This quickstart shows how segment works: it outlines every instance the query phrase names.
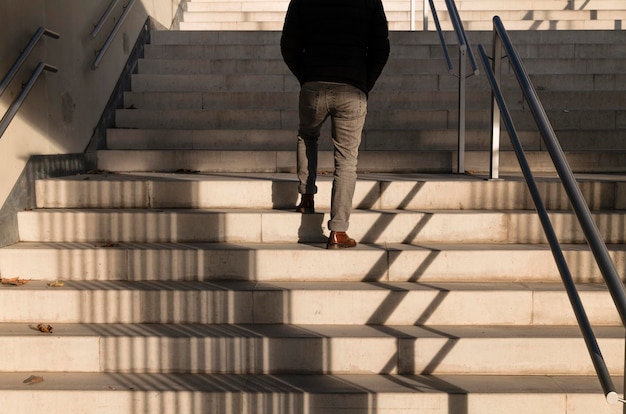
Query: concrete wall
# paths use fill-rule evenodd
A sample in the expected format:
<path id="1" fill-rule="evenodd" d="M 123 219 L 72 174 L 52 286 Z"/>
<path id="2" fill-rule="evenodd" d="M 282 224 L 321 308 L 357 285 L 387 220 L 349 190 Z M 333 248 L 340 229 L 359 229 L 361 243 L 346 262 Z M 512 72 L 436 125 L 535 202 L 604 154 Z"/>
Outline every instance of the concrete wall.
<path id="1" fill-rule="evenodd" d="M 0 97 L 0 116 L 4 115 L 39 62 L 44 61 L 59 68 L 57 73 L 44 72 L 0 140 L 0 227 L 4 216 L 13 213 L 6 208 L 9 202 L 19 207 L 20 201 L 13 200 L 19 180 L 27 170 L 27 164 L 34 156 L 84 153 L 106 105 L 134 46 L 149 16 L 154 27 L 169 28 L 177 25 L 177 14 L 182 0 L 137 0 L 97 70 L 91 70 L 92 62 L 129 0 L 119 0 L 102 29 L 94 39 L 90 33 L 113 0 L 5 0 L 0 2 L 0 79 L 5 76 L 38 28 L 43 26 L 62 35 L 56 40 L 46 37 L 40 41 L 7 90 Z M 3 237 L 0 233 L 0 246 Z"/>

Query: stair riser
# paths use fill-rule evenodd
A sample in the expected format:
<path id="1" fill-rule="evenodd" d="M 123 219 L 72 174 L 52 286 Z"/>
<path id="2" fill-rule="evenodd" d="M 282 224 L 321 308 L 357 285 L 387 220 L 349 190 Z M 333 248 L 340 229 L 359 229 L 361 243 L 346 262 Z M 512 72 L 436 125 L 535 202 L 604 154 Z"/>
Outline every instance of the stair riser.
<path id="1" fill-rule="evenodd" d="M 583 15 L 577 20 L 554 21 L 548 21 L 527 19 L 522 21 L 514 20 L 508 20 L 502 21 L 508 31 L 553 31 L 557 30 L 562 31 L 576 30 L 581 31 L 604 30 L 620 30 L 626 26 L 626 19 L 611 19 L 610 15 L 603 20 L 586 20 Z M 241 21 L 219 22 L 180 22 L 180 30 L 205 31 L 235 30 L 242 31 L 281 31 L 283 27 L 283 21 L 276 17 L 269 21 L 259 21 L 255 22 Z M 389 31 L 411 31 L 409 12 L 387 12 L 388 23 Z M 470 21 L 464 22 L 464 30 L 469 31 L 484 31 L 493 30 L 492 17 L 497 14 L 492 12 L 488 21 Z M 448 21 L 441 21 L 442 30 L 453 31 L 453 24 Z M 423 20 L 420 16 L 415 19 L 415 27 L 423 28 Z M 429 21 L 429 30 L 435 30 L 433 22 Z"/>
<path id="2" fill-rule="evenodd" d="M 171 172 L 182 170 L 187 170 L 218 173 L 296 173 L 295 151 L 229 151 L 225 152 L 213 151 L 129 151 L 109 150 L 98 152 L 98 168 L 109 171 L 134 172 L 154 171 Z M 456 157 L 445 151 L 418 151 L 412 152 L 364 151 L 359 154 L 359 163 L 357 171 L 361 173 L 448 173 L 456 171 Z M 580 151 L 567 153 L 568 161 L 574 173 L 626 173 L 626 152 L 598 152 Z M 469 151 L 465 153 L 465 172 L 489 174 L 490 156 L 489 152 Z M 548 153 L 543 151 L 526 152 L 528 162 L 534 174 L 548 173 L 553 175 L 556 171 Z M 521 173 L 515 153 L 503 151 L 500 155 L 499 173 Z M 318 172 L 332 172 L 335 166 L 331 152 L 319 151 Z"/>
<path id="3" fill-rule="evenodd" d="M 251 110 L 278 110 L 293 111 L 298 101 L 298 91 L 291 92 L 154 92 L 126 92 L 124 100 L 126 109 L 155 110 L 174 110 L 178 111 L 193 110 L 220 110 L 237 109 L 242 111 Z M 433 111 L 442 109 L 451 110 L 456 109 L 458 102 L 458 91 L 415 91 L 405 94 L 381 90 L 373 93 L 368 100 L 368 112 L 408 110 L 415 109 Z M 623 91 L 593 93 L 589 92 L 553 92 L 543 91 L 541 96 L 544 107 L 554 117 L 560 112 L 564 118 L 565 114 L 583 110 L 592 112 L 615 111 L 620 108 Z M 490 110 L 490 94 L 485 91 L 474 91 L 467 96 L 466 104 L 470 114 L 479 110 Z M 509 108 L 517 117 L 519 111 L 529 111 L 522 99 L 510 103 Z"/>
<path id="4" fill-rule="evenodd" d="M 252 128 L 265 129 L 287 129 L 296 132 L 298 128 L 298 115 L 296 110 L 264 110 L 260 109 L 240 110 L 144 110 L 129 109 L 116 111 L 116 125 L 120 128 L 148 129 L 152 128 L 173 129 L 248 129 Z M 393 130 L 446 129 L 458 129 L 458 111 L 442 110 L 399 109 L 392 112 L 372 110 L 368 112 L 365 129 Z M 626 132 L 626 111 L 607 110 L 603 111 L 564 111 L 546 111 L 556 131 L 568 130 L 593 129 L 596 134 L 603 130 L 612 130 L 619 129 Z M 466 128 L 488 130 L 491 123 L 491 112 L 485 109 L 466 111 Z M 536 131 L 537 125 L 530 113 L 521 111 L 511 111 L 511 115 L 516 121 L 516 127 L 520 131 Z"/>
<path id="5" fill-rule="evenodd" d="M 427 322 L 432 325 L 577 325 L 566 295 L 563 291 L 533 291 L 518 284 L 518 290 L 496 291 L 488 287 L 484 290 L 446 291 L 432 289 L 397 291 L 383 289 L 371 290 L 319 290 L 265 291 L 240 290 L 168 291 L 94 290 L 80 292 L 61 288 L 38 290 L 1 290 L 0 296 L 7 309 L 0 317 L 0 322 L 23 323 L 136 323 L 267 323 L 365 325 L 419 325 Z M 620 319 L 608 293 L 603 291 L 581 291 L 581 298 L 587 307 L 591 323 L 597 325 L 620 325 Z M 19 305 L 29 301 L 39 306 L 26 309 Z"/>
<path id="6" fill-rule="evenodd" d="M 155 281 L 174 280 L 219 280 L 224 279 L 266 281 L 351 281 L 396 282 L 417 281 L 425 283 L 450 282 L 548 282 L 561 283 L 552 254 L 545 246 L 537 249 L 500 249 L 492 245 L 461 249 L 447 249 L 436 246 L 432 248 L 395 249 L 391 245 L 389 251 L 378 249 L 358 249 L 348 254 L 334 255 L 323 248 L 323 244 L 313 247 L 275 250 L 271 248 L 259 250 L 243 247 L 235 250 L 215 249 L 209 245 L 171 246 L 173 247 L 146 245 L 140 250 L 134 250 L 138 245 L 121 244 L 113 247 L 73 246 L 57 246 L 14 249 L 0 252 L 3 277 L 19 277 L 23 279 L 61 280 L 151 280 Z M 574 278 L 579 283 L 605 283 L 590 252 L 574 249 L 563 252 Z M 612 251 L 610 255 L 618 270 L 626 267 L 626 258 L 622 251 Z"/>
<path id="7" fill-rule="evenodd" d="M 170 373 L 182 372 L 206 374 L 353 374 L 421 374 L 542 375 L 548 372 L 558 375 L 593 375 L 595 372 L 582 338 L 475 338 L 471 339 L 367 337 L 361 338 L 266 338 L 226 337 L 218 338 L 190 337 L 177 338 L 159 337 L 63 337 L 62 327 L 57 335 L 26 337 L 13 336 L 0 341 L 5 356 L 0 356 L 1 372 L 33 372 L 45 365 L 47 372 L 97 372 Z M 624 339 L 603 338 L 598 341 L 610 372 L 615 375 L 623 373 Z M 36 359 L 15 357 L 23 348 L 40 357 Z"/>
<path id="8" fill-rule="evenodd" d="M 159 211 L 143 210 L 118 212 L 68 211 L 39 211 L 18 212 L 18 221 L 21 241 L 40 242 L 117 243 L 121 242 L 154 243 L 189 242 L 262 243 L 325 243 L 328 232 L 326 224 L 330 219 L 329 213 L 319 213 L 303 215 L 295 212 L 235 212 Z M 524 243 L 528 244 L 547 243 L 540 221 L 534 212 L 509 213 L 489 212 L 380 212 L 354 211 L 351 216 L 351 236 L 363 243 L 455 243 L 461 240 L 465 243 Z M 581 244 L 587 242 L 574 214 L 567 213 L 550 213 L 550 219 L 560 242 Z M 593 218 L 606 243 L 624 243 L 626 238 L 623 230 L 625 219 L 622 213 L 604 214 L 596 213 Z"/>
<path id="9" fill-rule="evenodd" d="M 264 45 L 276 47 L 280 44 L 282 26 L 279 31 L 258 31 L 254 33 L 242 31 L 187 31 L 183 30 L 175 31 L 151 31 L 151 45 L 194 45 L 198 46 L 217 45 Z M 557 46 L 562 48 L 564 44 L 587 45 L 623 45 L 626 34 L 618 30 L 581 32 L 576 30 L 556 31 L 549 32 L 533 30 L 513 31 L 509 34 L 517 46 L 530 44 L 550 47 Z M 412 32 L 405 31 L 389 33 L 389 39 L 393 46 L 416 45 L 428 45 L 441 54 L 440 40 L 436 31 L 432 30 L 427 32 L 422 31 Z M 472 32 L 470 40 L 474 46 L 480 43 L 489 44 L 492 40 L 493 32 L 491 26 L 488 30 Z M 456 34 L 452 31 L 444 31 L 443 36 L 446 41 L 453 49 L 457 42 Z M 533 7 L 520 2 L 510 2 L 507 7 L 522 5 L 522 11 Z M 561 3 L 558 9 L 563 10 L 569 0 L 559 0 Z M 497 5 L 496 9 L 502 8 L 502 0 L 494 0 Z M 482 5 L 485 0 L 478 2 L 471 0 L 472 5 Z M 410 57 L 397 52 L 396 58 Z M 391 53 L 396 53 L 393 47 Z M 421 23 L 420 16 L 416 16 Z M 528 58 L 533 56 L 524 56 Z"/>
<path id="10" fill-rule="evenodd" d="M 251 44 L 240 42 L 236 44 L 148 44 L 145 48 L 144 59 L 200 59 L 204 60 L 239 59 L 274 60 L 281 61 L 282 57 L 280 49 L 280 39 L 278 35 L 274 41 Z M 584 42 L 580 44 L 548 42 L 541 44 L 534 42 L 526 42 L 522 41 L 514 43 L 521 59 L 598 59 L 613 55 L 618 59 L 623 59 L 626 54 L 626 46 L 617 42 L 613 43 L 603 41 L 598 44 L 588 44 Z M 390 59 L 443 59 L 443 51 L 436 37 L 427 37 L 423 43 L 415 43 L 405 44 L 391 40 L 393 44 L 390 53 Z M 449 43 L 451 52 L 456 52 L 455 48 L 457 43 L 453 41 Z M 421 36 L 421 33 L 413 33 L 413 36 Z M 446 73 L 444 65 L 441 72 Z M 483 43 L 479 40 L 473 44 Z M 455 58 L 456 54 L 450 53 Z"/>
<path id="11" fill-rule="evenodd" d="M 39 383 L 37 390 L 30 388 L 0 392 L 0 402 L 7 412 L 35 412 L 45 405 L 47 414 L 65 414 L 69 412 L 101 414 L 117 413 L 122 414 L 136 414 L 141 412 L 162 413 L 221 413 L 266 414 L 270 412 L 281 412 L 293 414 L 321 413 L 328 414 L 343 414 L 351 412 L 371 410 L 376 407 L 377 412 L 388 414 L 418 410 L 435 414 L 448 414 L 462 408 L 466 414 L 498 414 L 503 407 L 507 407 L 507 414 L 526 414 L 530 412 L 548 412 L 552 414 L 567 414 L 580 410 L 597 414 L 615 414 L 615 406 L 608 405 L 597 392 L 568 393 L 556 390 L 557 386 L 551 385 L 552 392 L 539 391 L 531 393 L 505 392 L 461 394 L 434 392 L 426 385 L 418 385 L 419 392 L 381 392 L 374 395 L 362 393 L 365 385 L 351 385 L 340 379 L 325 387 L 341 384 L 346 389 L 336 393 L 323 392 L 323 387 L 309 391 L 302 391 L 295 385 L 276 386 L 267 391 L 262 384 L 241 384 L 233 378 L 219 379 L 217 385 L 209 379 L 200 378 L 212 386 L 213 391 L 202 391 L 179 389 L 173 391 L 156 387 L 137 388 L 134 378 L 118 380 L 109 376 L 111 384 L 103 380 L 78 394 L 70 389 L 71 385 L 64 385 L 69 389 L 57 389 L 43 388 Z M 10 378 L 16 383 L 20 383 L 24 375 Z M 166 382 L 177 379 L 164 378 Z M 56 379 L 53 374 L 46 378 Z"/>
<path id="12" fill-rule="evenodd" d="M 215 129 L 197 130 L 112 129 L 107 131 L 107 147 L 112 150 L 149 150 L 155 148 L 161 148 L 165 150 L 239 150 L 243 148 L 260 151 L 274 150 L 279 151 L 293 151 L 295 144 L 295 131 L 286 129 L 247 129 L 219 130 Z M 362 135 L 360 151 L 452 151 L 458 149 L 458 131 L 453 129 L 421 130 L 382 130 L 366 129 Z M 559 130 L 557 133 L 564 151 L 585 151 L 591 147 L 601 151 L 626 151 L 626 144 L 623 138 L 623 130 L 604 130 L 600 136 L 598 130 Z M 488 151 L 491 147 L 491 140 L 484 130 L 466 130 L 466 143 L 465 147 L 467 151 Z M 540 151 L 544 149 L 543 144 L 538 131 L 517 131 L 523 147 L 526 151 Z M 322 128 L 318 149 L 325 151 L 332 149 L 329 127 Z M 500 145 L 501 151 L 511 151 L 512 147 L 507 134 L 503 132 Z"/>
<path id="13" fill-rule="evenodd" d="M 296 176 L 284 177 L 276 181 L 269 175 L 267 180 L 252 180 L 241 177 L 193 174 L 140 174 L 136 175 L 103 173 L 99 175 L 85 175 L 66 180 L 38 180 L 36 184 L 37 208 L 223 208 L 292 209 L 298 202 Z M 456 180 L 441 179 L 407 175 L 406 180 L 387 181 L 384 176 L 364 175 L 357 181 L 352 206 L 357 209 L 395 210 L 534 210 L 534 206 L 524 181 L 483 180 L 479 177 Z M 617 182 L 587 181 L 582 178 L 578 185 L 590 210 L 626 210 L 626 184 Z M 555 180 L 538 180 L 537 185 L 545 206 L 550 210 L 570 211 L 570 205 L 561 184 Z M 315 197 L 315 204 L 318 209 L 329 209 L 332 177 L 327 175 L 320 175 L 317 182 L 318 192 Z"/>
<path id="14" fill-rule="evenodd" d="M 296 78 L 289 74 L 263 75 L 222 74 L 200 75 L 170 75 L 136 74 L 132 76 L 132 88 L 134 92 L 243 92 L 247 90 L 253 92 L 298 92 L 300 88 Z M 607 92 L 622 90 L 626 80 L 626 73 L 600 75 L 590 74 L 561 74 L 557 76 L 546 74 L 531 75 L 531 80 L 536 88 L 549 91 L 594 92 L 594 91 Z M 451 75 L 443 74 L 382 75 L 372 92 L 372 100 L 376 91 L 383 91 L 401 93 L 428 91 L 459 91 L 458 79 Z M 468 94 L 488 90 L 488 86 L 484 77 L 470 77 L 465 84 Z M 513 76 L 503 76 L 500 87 L 507 91 L 519 92 L 519 85 Z"/>
<path id="15" fill-rule="evenodd" d="M 296 172 L 295 151 L 157 151 L 121 151 L 110 150 L 98 152 L 98 167 L 104 170 L 133 172 L 156 171 L 170 171 L 187 170 L 220 173 L 243 173 L 247 172 L 266 173 L 292 173 Z M 358 172 L 447 173 L 452 172 L 452 154 L 446 151 L 394 152 L 371 152 L 360 152 Z M 318 161 L 318 173 L 333 172 L 334 162 L 332 152 L 320 151 Z"/>

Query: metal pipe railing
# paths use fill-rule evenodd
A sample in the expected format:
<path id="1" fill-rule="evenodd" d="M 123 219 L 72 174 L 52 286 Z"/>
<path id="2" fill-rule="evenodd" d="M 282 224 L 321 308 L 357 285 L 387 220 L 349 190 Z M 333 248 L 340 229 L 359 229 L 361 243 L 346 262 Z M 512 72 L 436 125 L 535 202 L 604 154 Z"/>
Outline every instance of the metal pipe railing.
<path id="1" fill-rule="evenodd" d="M 130 0 L 128 4 L 124 6 L 124 10 L 122 14 L 116 23 L 114 27 L 108 36 L 102 48 L 99 50 L 95 59 L 91 66 L 92 71 L 93 70 L 97 69 L 101 62 L 104 56 L 108 50 L 118 32 L 119 32 L 120 28 L 134 4 L 136 0 Z"/>
<path id="2" fill-rule="evenodd" d="M 47 36 L 56 39 L 57 39 L 61 36 L 59 34 L 43 27 L 39 27 L 24 50 L 20 55 L 14 64 L 5 76 L 0 84 L 0 94 L 1 96 L 8 86 L 30 54 L 38 42 L 43 36 Z"/>
<path id="3" fill-rule="evenodd" d="M 470 44 L 459 15 L 458 10 L 453 0 L 446 0 L 446 5 L 458 40 L 459 48 L 459 72 L 458 77 L 459 81 L 458 114 L 458 140 L 457 163 L 457 173 L 465 173 L 465 134 L 466 112 L 466 81 L 467 77 L 479 74 L 479 69 Z M 452 64 L 449 55 L 448 48 L 443 35 L 433 0 L 429 0 L 430 6 L 444 54 L 449 73 L 452 73 Z M 469 58 L 472 68 L 472 73 L 467 76 L 467 58 Z"/>
<path id="4" fill-rule="evenodd" d="M 442 47 L 447 68 L 449 73 L 453 75 L 453 67 L 450 56 L 449 52 L 448 47 L 445 40 L 436 9 L 433 0 L 428 0 L 430 8 L 432 12 L 433 18 L 438 35 L 440 43 Z"/>
<path id="5" fill-rule="evenodd" d="M 591 214 L 560 145 L 535 89 L 530 80 L 526 70 L 499 17 L 495 15 L 493 19 L 494 27 L 494 36 L 500 40 L 494 43 L 494 68 L 499 68 L 495 59 L 501 55 L 495 53 L 495 48 L 502 47 L 510 61 L 513 70 L 551 157 L 574 210 L 622 320 L 622 324 L 626 327 L 626 291 L 609 256 L 607 248 L 592 218 Z M 480 54 L 491 86 L 493 98 L 501 113 L 525 179 L 528 185 L 545 234 L 550 246 L 597 375 L 608 403 L 626 402 L 617 393 L 599 348 L 594 334 L 553 228 L 531 172 L 509 111 L 499 86 L 499 73 L 490 67 L 488 59 L 483 47 L 479 45 Z"/>
<path id="6" fill-rule="evenodd" d="M 57 72 L 57 68 L 41 61 L 34 71 L 21 93 L 11 105 L 0 122 L 0 137 L 3 135 L 13 118 L 16 114 L 26 98 L 37 80 L 43 71 Z"/>
<path id="7" fill-rule="evenodd" d="M 107 18 L 109 17 L 119 0 L 112 0 L 108 7 L 103 14 L 100 19 L 98 23 L 95 25 L 93 30 L 90 36 L 95 39 L 102 28 Z"/>

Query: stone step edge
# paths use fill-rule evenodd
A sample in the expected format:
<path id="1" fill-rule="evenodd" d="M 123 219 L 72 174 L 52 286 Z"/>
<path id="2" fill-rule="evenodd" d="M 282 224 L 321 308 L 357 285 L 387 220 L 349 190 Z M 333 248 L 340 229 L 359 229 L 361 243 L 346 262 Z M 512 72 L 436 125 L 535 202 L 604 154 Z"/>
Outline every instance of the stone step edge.
<path id="1" fill-rule="evenodd" d="M 364 282 L 399 283 L 417 281 L 432 283 L 464 282 L 557 283 L 561 282 L 551 251 L 546 245 L 442 244 L 401 245 L 397 244 L 377 245 L 359 244 L 356 248 L 343 251 L 327 251 L 324 244 L 182 243 L 55 243 L 22 242 L 0 249 L 2 277 L 42 280 L 109 281 L 127 280 L 133 282 L 147 281 L 158 284 L 164 281 L 213 283 L 245 281 L 281 283 L 314 281 L 323 282 Z M 579 264 L 570 270 L 578 283 L 605 283 L 586 245 L 562 245 L 567 262 Z M 620 245 L 609 245 L 609 255 L 620 267 L 626 260 L 626 254 Z M 506 258 L 506 266 L 499 265 L 503 254 Z M 252 260 L 255 268 L 254 275 L 249 274 Z M 346 269 L 337 269 L 337 261 L 341 262 Z M 278 268 L 274 265 L 278 261 L 284 263 L 284 267 Z M 468 267 L 466 263 L 476 263 Z"/>
<path id="2" fill-rule="evenodd" d="M 208 323 L 334 325 L 422 325 L 427 322 L 434 325 L 516 325 L 520 326 L 577 325 L 563 283 L 545 282 L 524 283 L 452 282 L 377 282 L 297 281 L 293 282 L 209 281 L 63 281 L 64 287 L 53 287 L 45 281 L 33 280 L 19 287 L 1 286 L 0 296 L 7 309 L 0 315 L 0 321 L 10 323 L 53 322 L 64 323 Z M 578 291 L 594 326 L 609 326 L 619 324 L 621 320 L 605 286 L 596 283 L 578 284 Z M 23 306 L 34 298 L 41 298 L 37 307 Z M 343 313 L 332 308 L 331 304 L 343 303 Z"/>
<path id="3" fill-rule="evenodd" d="M 603 403 L 603 396 L 597 377 L 592 375 L 542 375 L 520 376 L 482 375 L 276 375 L 246 375 L 220 374 L 202 375 L 181 373 L 177 374 L 144 374 L 58 373 L 33 372 L 43 377 L 43 381 L 30 390 L 35 394 L 47 392 L 81 390 L 87 395 L 100 392 L 109 394 L 126 393 L 139 397 L 148 392 L 162 392 L 187 393 L 191 390 L 205 393 L 226 394 L 257 394 L 267 392 L 277 392 L 283 394 L 328 394 L 328 386 L 332 386 L 333 392 L 341 395 L 388 394 L 391 399 L 400 394 L 409 394 L 415 398 L 430 394 L 435 394 L 447 400 L 446 394 L 509 393 L 526 397 L 526 393 L 533 390 L 541 394 L 561 395 L 558 399 L 579 394 L 592 394 L 596 402 Z M 24 380 L 30 373 L 4 373 L 0 378 L 0 393 L 5 394 L 14 390 L 24 390 Z M 22 392 L 14 397 L 24 401 Z M 94 404 L 89 395 L 85 403 Z M 618 385 L 621 377 L 615 376 L 615 380 Z M 68 412 L 64 404 L 62 413 Z M 189 398 L 194 398 L 193 393 L 189 393 Z"/>
<path id="4" fill-rule="evenodd" d="M 596 376 L 554 376 L 546 375 L 524 376 L 448 375 L 226 375 L 170 374 L 96 374 L 39 372 L 35 373 L 7 373 L 0 376 L 0 397 L 7 412 L 39 412 L 44 405 L 48 414 L 94 413 L 94 402 L 101 401 L 105 409 L 97 413 L 137 414 L 137 407 L 150 407 L 151 412 L 175 413 L 244 412 L 251 414 L 267 414 L 269 405 L 274 412 L 301 413 L 312 411 L 330 413 L 339 411 L 370 410 L 374 399 L 377 410 L 413 412 L 416 407 L 423 407 L 434 414 L 448 414 L 460 407 L 461 412 L 469 414 L 481 414 L 493 411 L 494 407 L 524 407 L 514 413 L 532 413 L 570 414 L 575 410 L 588 413 L 604 414 L 614 413 L 617 407 L 608 405 Z M 26 388 L 24 381 L 32 375 L 41 377 L 42 382 Z M 624 379 L 617 375 L 614 379 L 618 391 Z"/>
<path id="5" fill-rule="evenodd" d="M 318 208 L 314 214 L 302 214 L 293 210 L 259 209 L 165 209 L 135 208 L 113 209 L 83 208 L 57 209 L 49 208 L 18 212 L 17 218 L 21 241 L 29 242 L 130 243 L 266 243 L 270 245 L 285 243 L 312 244 L 326 243 L 329 231 L 330 212 L 328 208 Z M 547 240 L 536 211 L 528 210 L 395 210 L 353 209 L 351 216 L 351 236 L 361 243 L 372 245 L 399 244 L 418 245 L 424 243 L 456 243 L 462 241 L 475 244 L 489 243 L 546 244 Z M 573 211 L 550 211 L 548 214 L 555 232 L 561 243 L 585 244 L 586 238 Z M 613 224 L 626 218 L 626 210 L 592 211 L 591 218 L 599 229 L 602 239 L 609 244 L 626 243 L 626 236 Z M 66 228 L 71 228 L 69 235 Z"/>
<path id="6" fill-rule="evenodd" d="M 280 373 L 296 372 L 317 373 L 421 373 L 427 370 L 431 353 L 447 343 L 454 343 L 454 347 L 431 373 L 470 374 L 593 374 L 593 369 L 578 328 L 573 326 L 567 327 L 518 328 L 514 327 L 359 326 L 267 325 L 140 325 L 84 325 L 54 324 L 53 332 L 43 334 L 34 330 L 34 325 L 0 324 L 0 342 L 4 349 L 21 345 L 40 356 L 35 360 L 22 360 L 13 356 L 3 362 L 0 372 L 26 371 L 44 366 L 50 371 L 117 372 Z M 622 326 L 596 328 L 596 336 L 612 373 L 622 372 L 624 339 Z M 222 355 L 226 360 L 206 359 L 201 343 L 214 354 Z M 140 348 L 147 354 L 163 353 L 158 360 L 142 358 Z M 136 359 L 123 357 L 126 346 L 132 346 Z M 324 364 L 315 355 L 332 350 Z M 489 347 L 499 349 L 497 354 L 483 351 Z M 180 360 L 177 355 L 181 352 L 192 359 Z M 309 354 L 309 358 L 297 358 L 300 352 Z M 562 347 L 572 350 L 570 355 L 562 352 Z M 268 356 L 261 360 L 255 357 L 262 354 Z"/>

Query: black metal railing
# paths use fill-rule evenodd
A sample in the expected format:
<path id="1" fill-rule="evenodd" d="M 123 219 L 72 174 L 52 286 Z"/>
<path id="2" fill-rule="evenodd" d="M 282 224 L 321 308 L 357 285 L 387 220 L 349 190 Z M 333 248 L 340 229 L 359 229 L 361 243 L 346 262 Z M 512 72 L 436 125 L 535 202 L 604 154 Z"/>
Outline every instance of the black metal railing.
<path id="1" fill-rule="evenodd" d="M 457 76 L 459 80 L 458 89 L 458 134 L 457 173 L 465 173 L 465 135 L 466 113 L 466 79 L 471 76 L 479 74 L 479 69 L 466 33 L 464 28 L 454 0 L 446 0 L 446 6 L 455 32 L 457 37 L 459 52 L 459 72 Z M 433 0 L 428 0 L 435 24 L 439 37 L 446 61 L 447 68 L 449 73 L 454 75 L 453 68 L 447 44 L 444 37 Z M 473 72 L 467 75 L 467 62 L 468 58 Z"/>
<path id="2" fill-rule="evenodd" d="M 44 71 L 57 72 L 57 68 L 44 62 L 40 62 L 18 96 L 9 107 L 7 111 L 0 122 L 0 137 L 2 136 L 15 116 L 39 77 Z M 26 47 L 0 83 L 0 96 L 3 94 L 28 58 L 36 45 L 43 36 L 47 36 L 57 40 L 60 36 L 59 34 L 43 27 L 39 27 Z"/>
<path id="3" fill-rule="evenodd" d="M 626 291 L 609 255 L 608 250 L 592 218 L 591 214 L 541 102 L 524 66 L 499 17 L 495 15 L 493 19 L 494 31 L 492 67 L 483 46 L 479 44 L 479 52 L 492 90 L 493 106 L 494 132 L 496 128 L 496 118 L 502 117 L 523 174 L 528 186 L 544 231 L 586 344 L 593 364 L 607 401 L 612 404 L 625 401 L 618 396 L 573 279 L 527 160 L 500 86 L 500 62 L 503 49 L 516 76 L 524 97 L 530 108 L 540 133 L 553 162 L 576 216 L 621 318 L 622 324 L 626 327 Z M 499 134 L 491 135 L 499 139 Z"/>

